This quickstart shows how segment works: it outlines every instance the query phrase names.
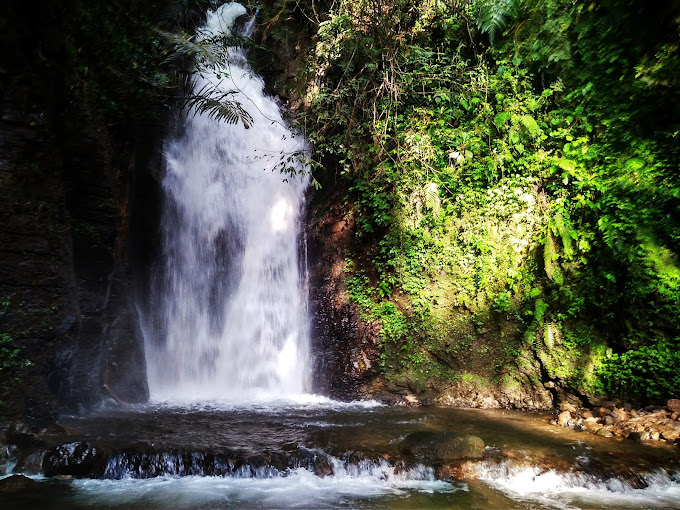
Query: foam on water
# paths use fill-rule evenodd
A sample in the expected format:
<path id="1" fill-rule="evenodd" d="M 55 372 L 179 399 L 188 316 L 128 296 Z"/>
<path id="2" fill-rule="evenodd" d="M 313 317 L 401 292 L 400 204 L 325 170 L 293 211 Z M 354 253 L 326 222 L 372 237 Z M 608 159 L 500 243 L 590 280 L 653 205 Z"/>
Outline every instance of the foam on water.
<path id="1" fill-rule="evenodd" d="M 667 508 L 680 509 L 680 476 L 662 470 L 639 476 L 647 487 L 637 489 L 623 480 L 616 478 L 600 478 L 580 472 L 563 473 L 552 470 L 546 470 L 536 467 L 516 466 L 509 462 L 499 464 L 491 463 L 480 464 L 477 471 L 481 480 L 517 500 L 524 501 L 533 501 L 551 508 L 569 509 L 576 508 Z"/>
<path id="2" fill-rule="evenodd" d="M 345 411 L 380 408 L 385 407 L 383 403 L 373 400 L 341 402 L 321 395 L 308 393 L 281 395 L 277 395 L 265 392 L 251 393 L 248 400 L 222 398 L 205 400 L 196 402 L 182 399 L 152 400 L 147 404 L 136 406 L 139 410 L 144 411 L 152 409 L 184 410 L 188 412 L 205 411 L 228 411 L 245 410 L 254 412 L 281 413 L 291 410 L 322 411 Z"/>
<path id="3" fill-rule="evenodd" d="M 101 480 L 77 480 L 72 483 L 77 492 L 75 500 L 91 507 L 134 507 L 141 502 L 148 508 L 170 508 L 177 509 L 209 507 L 306 508 L 320 508 L 355 507 L 358 501 L 369 502 L 373 498 L 388 496 L 404 497 L 413 492 L 431 493 L 467 490 L 466 484 L 453 484 L 435 480 L 433 470 L 421 466 L 398 473 L 387 462 L 377 463 L 367 463 L 347 468 L 337 465 L 335 474 L 321 478 L 302 468 L 280 473 L 269 471 L 259 471 L 254 477 L 250 471 L 245 477 L 159 477 L 151 479 Z"/>

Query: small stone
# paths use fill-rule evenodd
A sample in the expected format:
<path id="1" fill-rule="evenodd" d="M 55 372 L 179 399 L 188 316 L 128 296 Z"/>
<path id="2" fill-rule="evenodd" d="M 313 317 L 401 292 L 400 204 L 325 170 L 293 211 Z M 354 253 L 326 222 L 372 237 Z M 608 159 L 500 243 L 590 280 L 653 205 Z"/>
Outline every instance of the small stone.
<path id="1" fill-rule="evenodd" d="M 606 416 L 604 421 L 606 425 L 613 425 L 616 423 L 616 419 L 614 415 L 612 414 L 610 414 Z"/>
<path id="2" fill-rule="evenodd" d="M 649 439 L 651 440 L 658 441 L 660 437 L 660 435 L 659 431 L 654 430 L 650 430 L 649 433 Z"/>
<path id="3" fill-rule="evenodd" d="M 613 437 L 613 435 L 611 432 L 611 431 L 604 427 L 603 427 L 596 431 L 596 435 L 608 438 Z"/>
<path id="4" fill-rule="evenodd" d="M 669 399 L 667 403 L 667 409 L 672 412 L 679 413 L 680 413 L 680 399 Z"/>
<path id="5" fill-rule="evenodd" d="M 670 418 L 673 420 L 678 420 L 678 417 L 680 417 L 680 413 L 676 412 L 673 412 Z"/>
<path id="6" fill-rule="evenodd" d="M 632 410 L 633 409 L 631 404 L 629 402 L 625 402 L 623 405 L 623 409 L 627 412 L 630 413 Z"/>
<path id="7" fill-rule="evenodd" d="M 588 420 L 586 419 L 593 418 L 595 417 L 591 411 L 584 411 L 582 414 L 583 419 Z"/>
<path id="8" fill-rule="evenodd" d="M 616 403 L 612 401 L 607 401 L 602 404 L 602 407 L 610 411 L 613 411 L 616 407 Z"/>

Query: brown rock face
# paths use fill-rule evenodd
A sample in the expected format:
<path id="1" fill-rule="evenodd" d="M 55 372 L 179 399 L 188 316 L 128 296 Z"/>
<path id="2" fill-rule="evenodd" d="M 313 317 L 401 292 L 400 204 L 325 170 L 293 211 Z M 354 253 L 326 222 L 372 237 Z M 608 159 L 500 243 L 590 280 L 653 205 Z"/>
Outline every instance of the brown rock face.
<path id="1" fill-rule="evenodd" d="M 680 413 L 680 399 L 669 399 L 667 403 L 667 409 L 672 412 Z"/>

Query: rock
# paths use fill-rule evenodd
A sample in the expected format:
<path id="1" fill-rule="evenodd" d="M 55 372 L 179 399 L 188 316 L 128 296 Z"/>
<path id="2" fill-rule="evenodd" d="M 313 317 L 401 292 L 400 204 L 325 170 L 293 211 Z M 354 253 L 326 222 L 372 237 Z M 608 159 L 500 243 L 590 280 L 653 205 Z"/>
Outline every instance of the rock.
<path id="1" fill-rule="evenodd" d="M 585 420 L 589 419 L 594 417 L 594 414 L 590 411 L 584 411 L 582 414 L 582 418 Z"/>
<path id="2" fill-rule="evenodd" d="M 108 457 L 106 453 L 87 442 L 71 442 L 73 443 L 63 444 L 56 447 L 47 452 L 43 460 L 43 471 L 46 476 L 67 475 L 78 477 L 91 477 L 96 478 L 103 475 Z"/>
<path id="3" fill-rule="evenodd" d="M 610 429 L 606 427 L 601 427 L 596 433 L 597 435 L 608 438 L 613 437 L 613 435 Z"/>
<path id="4" fill-rule="evenodd" d="M 567 410 L 565 410 L 559 414 L 557 420 L 557 424 L 562 427 L 569 427 L 572 419 L 571 413 Z"/>
<path id="5" fill-rule="evenodd" d="M 576 406 L 571 403 L 567 402 L 560 402 L 559 407 L 560 411 L 567 411 L 572 413 L 576 413 L 578 411 L 577 410 Z"/>
<path id="6" fill-rule="evenodd" d="M 680 436 L 680 432 L 676 431 L 671 428 L 663 428 L 660 433 L 661 437 L 662 438 L 667 441 L 671 441 L 672 442 L 677 440 Z"/>
<path id="7" fill-rule="evenodd" d="M 676 413 L 680 413 L 680 399 L 669 399 L 667 403 L 667 409 L 672 412 Z"/>
<path id="8" fill-rule="evenodd" d="M 602 405 L 601 407 L 606 409 L 610 411 L 613 411 L 616 407 L 616 403 L 612 401 L 605 401 Z"/>
<path id="9" fill-rule="evenodd" d="M 10 493 L 29 490 L 33 488 L 37 483 L 36 481 L 26 476 L 16 474 L 0 480 L 0 493 Z"/>
<path id="10" fill-rule="evenodd" d="M 597 409 L 597 416 L 603 418 L 610 414 L 610 409 L 603 407 L 599 407 L 601 408 Z"/>
<path id="11" fill-rule="evenodd" d="M 616 408 L 609 416 L 611 416 L 614 420 L 614 424 L 620 423 L 628 420 L 629 418 L 628 414 L 625 410 Z"/>
<path id="12" fill-rule="evenodd" d="M 9 443 L 25 448 L 40 445 L 42 442 L 30 429 L 27 424 L 19 423 L 13 423 L 7 431 L 7 439 Z"/>
<path id="13" fill-rule="evenodd" d="M 630 413 L 632 410 L 632 406 L 629 402 L 625 402 L 623 405 L 623 409 L 627 412 Z"/>
<path id="14" fill-rule="evenodd" d="M 589 417 L 584 420 L 583 425 L 583 426 L 588 432 L 595 433 L 604 426 L 597 422 L 599 421 L 594 417 Z"/>
<path id="15" fill-rule="evenodd" d="M 485 444 L 481 438 L 471 435 L 459 435 L 454 433 L 426 431 L 417 431 L 406 436 L 399 446 L 400 452 L 414 457 L 420 461 L 448 463 L 455 460 L 483 458 L 485 453 Z"/>
<path id="16" fill-rule="evenodd" d="M 37 475 L 41 473 L 43 460 L 45 453 L 43 449 L 22 454 L 17 461 L 16 465 L 14 467 L 13 472 L 33 475 Z"/>

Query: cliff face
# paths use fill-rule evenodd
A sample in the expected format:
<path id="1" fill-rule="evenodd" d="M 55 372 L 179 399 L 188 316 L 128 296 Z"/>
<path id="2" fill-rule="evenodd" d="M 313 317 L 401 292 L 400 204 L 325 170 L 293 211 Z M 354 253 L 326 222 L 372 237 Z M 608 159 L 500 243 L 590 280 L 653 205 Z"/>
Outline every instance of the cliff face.
<path id="1" fill-rule="evenodd" d="M 5 417 L 25 416 L 37 423 L 49 421 L 60 409 L 72 411 L 93 406 L 111 393 L 128 403 L 147 399 L 143 349 L 132 299 L 130 260 L 141 260 L 130 249 L 132 211 L 140 209 L 132 187 L 139 173 L 146 173 L 149 161 L 136 155 L 136 143 L 116 140 L 94 118 L 84 115 L 79 119 L 61 117 L 55 96 L 36 98 L 30 94 L 44 91 L 45 75 L 28 72 L 20 73 L 2 89 L 0 127 L 0 189 L 2 205 L 0 209 L 0 294 L 3 304 L 0 323 L 3 342 L 0 360 L 2 373 L 1 400 Z"/>

